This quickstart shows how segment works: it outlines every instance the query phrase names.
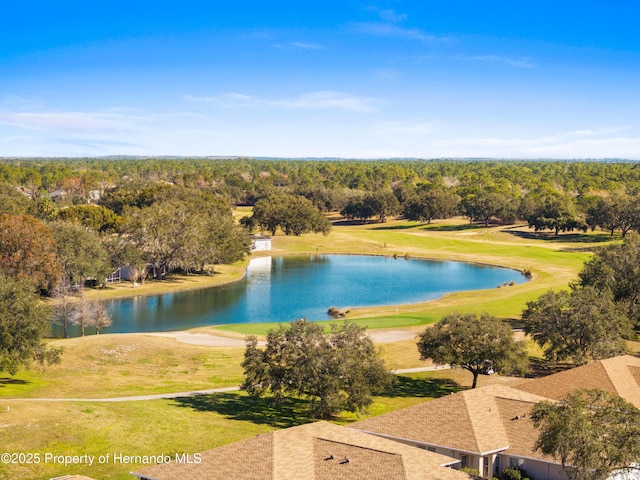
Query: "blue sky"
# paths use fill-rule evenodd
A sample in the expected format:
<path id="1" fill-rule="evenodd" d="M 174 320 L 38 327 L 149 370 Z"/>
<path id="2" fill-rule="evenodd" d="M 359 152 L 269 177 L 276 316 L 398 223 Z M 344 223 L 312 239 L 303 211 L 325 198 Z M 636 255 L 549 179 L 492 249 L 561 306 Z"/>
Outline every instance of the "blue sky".
<path id="1" fill-rule="evenodd" d="M 236 1 L 37 1 L 2 1 L 0 24 L 0 156 L 192 155 L 379 158 L 389 157 L 602 158 L 640 158 L 640 37 L 637 33 L 640 5 L 636 0 L 582 1 L 448 0 Z"/>

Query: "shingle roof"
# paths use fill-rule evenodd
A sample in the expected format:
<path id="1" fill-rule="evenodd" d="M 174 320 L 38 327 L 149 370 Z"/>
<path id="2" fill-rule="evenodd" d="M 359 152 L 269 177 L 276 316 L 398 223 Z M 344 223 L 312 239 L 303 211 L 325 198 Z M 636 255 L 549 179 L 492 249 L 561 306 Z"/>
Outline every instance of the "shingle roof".
<path id="1" fill-rule="evenodd" d="M 469 476 L 461 472 L 442 466 L 455 463 L 454 459 L 389 440 L 325 422 L 319 422 L 276 431 L 222 447 L 203 452 L 201 464 L 163 464 L 142 469 L 134 474 L 139 477 L 160 480 L 175 480 L 187 478 L 191 480 L 274 480 L 297 479 L 322 480 L 469 480 Z"/>
<path id="2" fill-rule="evenodd" d="M 553 458 L 542 454 L 541 452 L 535 450 L 535 445 L 539 435 L 539 431 L 534 427 L 530 413 L 535 403 L 510 399 L 496 398 L 496 401 L 501 418 L 501 422 L 506 432 L 509 442 L 509 448 L 503 452 L 515 456 L 542 459 L 553 462 Z"/>
<path id="3" fill-rule="evenodd" d="M 508 416 L 516 404 L 523 414 L 528 413 L 534 404 L 546 398 L 501 385 L 490 385 L 453 394 L 349 425 L 362 431 L 411 440 L 427 444 L 480 454 L 504 450 L 512 446 L 513 440 L 509 435 Z"/>
<path id="4" fill-rule="evenodd" d="M 515 387 L 521 390 L 554 399 L 559 399 L 565 396 L 570 392 L 577 389 L 596 388 L 602 389 L 618 395 L 640 409 L 640 358 L 624 355 L 603 360 L 595 361 L 585 365 L 562 372 L 526 382 Z"/>

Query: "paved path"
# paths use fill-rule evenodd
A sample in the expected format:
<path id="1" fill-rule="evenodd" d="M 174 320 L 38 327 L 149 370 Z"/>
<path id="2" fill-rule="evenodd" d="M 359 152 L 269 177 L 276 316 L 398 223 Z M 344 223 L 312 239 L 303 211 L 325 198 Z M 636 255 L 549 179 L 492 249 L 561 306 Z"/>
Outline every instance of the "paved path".
<path id="1" fill-rule="evenodd" d="M 173 338 L 179 342 L 194 345 L 225 347 L 245 347 L 246 345 L 245 340 L 207 333 L 191 333 L 184 331 L 176 331 L 174 332 L 164 332 L 144 333 L 141 335 L 165 337 Z"/>
<path id="2" fill-rule="evenodd" d="M 26 401 L 57 402 L 70 401 L 77 402 L 114 402 L 137 401 L 141 401 L 163 399 L 170 399 L 194 396 L 233 391 L 239 390 L 239 386 L 228 387 L 194 391 L 168 393 L 136 396 L 103 398 L 13 398 L 3 398 L 2 401 Z"/>
<path id="3" fill-rule="evenodd" d="M 218 388 L 203 390 L 145 395 L 120 397 L 102 398 L 0 398 L 2 402 L 26 401 L 33 402 L 115 402 L 138 401 L 143 401 L 163 399 L 171 399 L 226 392 L 235 391 L 240 390 L 239 386 L 233 386 L 231 387 Z M 448 366 L 429 366 L 407 369 L 392 370 L 391 373 L 396 374 L 441 370 L 451 368 Z"/>
<path id="4" fill-rule="evenodd" d="M 217 335 L 214 333 L 191 333 L 187 331 L 174 331 L 172 332 L 163 332 L 141 333 L 141 335 L 173 338 L 179 342 L 193 345 L 223 347 L 244 347 L 246 344 L 244 339 L 234 338 L 221 335 Z M 386 329 L 367 332 L 375 343 L 389 343 L 399 341 L 412 339 L 416 336 L 415 332 L 398 329 Z M 262 341 L 258 345 L 263 345 L 266 343 Z"/>

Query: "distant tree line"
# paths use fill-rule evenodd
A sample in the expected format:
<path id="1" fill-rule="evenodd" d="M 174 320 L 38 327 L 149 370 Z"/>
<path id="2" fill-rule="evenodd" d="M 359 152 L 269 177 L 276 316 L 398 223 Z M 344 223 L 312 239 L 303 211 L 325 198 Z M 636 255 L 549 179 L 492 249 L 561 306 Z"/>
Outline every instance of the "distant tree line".
<path id="1" fill-rule="evenodd" d="M 382 221 L 401 215 L 408 219 L 428 223 L 434 220 L 460 215 L 484 225 L 523 221 L 536 230 L 550 230 L 556 233 L 597 228 L 626 235 L 630 231 L 640 231 L 640 164 L 632 162 L 394 160 L 382 161 L 328 160 L 185 159 L 161 158 L 123 159 L 4 159 L 0 161 L 0 213 L 29 214 L 43 220 L 77 220 L 104 233 L 117 231 L 125 208 L 149 208 L 165 190 L 176 186 L 191 191 L 201 191 L 223 200 L 230 205 L 252 205 L 286 201 L 292 205 L 293 217 L 314 216 L 315 221 L 303 222 L 285 218 L 268 208 L 244 224 L 272 232 L 273 226 L 294 235 L 310 232 L 326 232 L 327 226 L 298 199 L 294 205 L 290 195 L 308 200 L 320 212 L 339 212 L 347 219 L 357 221 Z M 105 210 L 87 209 L 87 203 L 97 203 Z"/>

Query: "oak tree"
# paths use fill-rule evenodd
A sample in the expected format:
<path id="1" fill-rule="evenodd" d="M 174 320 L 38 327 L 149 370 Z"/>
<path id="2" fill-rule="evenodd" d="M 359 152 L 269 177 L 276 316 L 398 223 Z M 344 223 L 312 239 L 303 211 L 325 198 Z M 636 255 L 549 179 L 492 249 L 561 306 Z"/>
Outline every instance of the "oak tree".
<path id="1" fill-rule="evenodd" d="M 625 339 L 632 338 L 633 330 L 624 308 L 614 302 L 610 292 L 589 287 L 568 291 L 555 292 L 550 290 L 534 301 L 528 302 L 522 316 L 525 323 L 525 331 L 543 348 L 546 359 L 554 361 L 571 361 L 580 364 L 593 360 L 607 358 L 627 352 Z"/>
<path id="2" fill-rule="evenodd" d="M 0 272 L 0 370 L 13 375 L 22 367 L 28 367 L 34 359 L 41 363 L 57 363 L 61 353 L 59 349 L 48 348 L 40 341 L 49 331 L 49 309 L 40 301 L 29 282 L 16 280 Z"/>
<path id="3" fill-rule="evenodd" d="M 536 404 L 532 412 L 532 416 L 535 426 L 541 430 L 536 445 L 536 449 L 561 461 L 563 471 L 570 480 L 607 480 L 614 471 L 638 470 L 640 461 L 640 410 L 620 397 L 602 390 L 579 390 L 569 394 L 558 403 L 547 401 Z"/>
<path id="4" fill-rule="evenodd" d="M 56 285 L 60 277 L 60 271 L 55 241 L 52 230 L 37 219 L 29 215 L 18 215 L 14 216 L 3 213 L 0 217 L 0 267 L 6 274 L 19 280 L 25 280 L 31 283 L 35 289 L 50 289 Z"/>
<path id="5" fill-rule="evenodd" d="M 523 342 L 515 340 L 509 325 L 486 313 L 482 313 L 479 317 L 475 314 L 464 314 L 456 312 L 444 316 L 438 323 L 431 327 L 426 328 L 419 336 L 417 346 L 422 360 L 430 359 L 437 364 L 448 364 L 454 367 L 460 367 L 472 373 L 473 377 L 472 389 L 476 387 L 479 374 L 495 372 L 505 374 L 524 371 L 526 367 L 525 362 L 526 356 Z"/>
<path id="6" fill-rule="evenodd" d="M 243 366 L 246 379 L 241 387 L 251 395 L 260 396 L 270 392 L 279 403 L 285 396 L 300 396 L 310 399 L 311 415 L 322 418 L 328 418 L 342 410 L 354 412 L 360 411 L 371 405 L 373 393 L 380 391 L 390 384 L 393 377 L 386 369 L 377 349 L 362 327 L 346 321 L 340 326 L 333 324 L 329 333 L 325 334 L 321 324 L 298 320 L 271 330 L 267 333 L 267 343 L 264 349 L 258 348 L 256 336 L 248 336 Z"/>

